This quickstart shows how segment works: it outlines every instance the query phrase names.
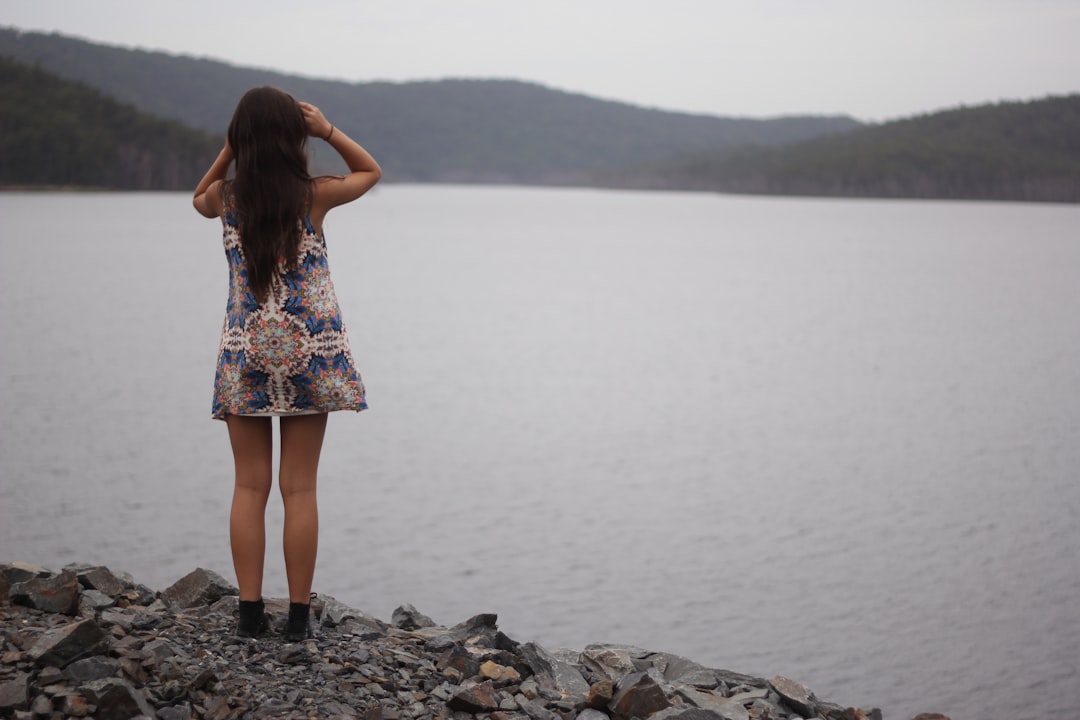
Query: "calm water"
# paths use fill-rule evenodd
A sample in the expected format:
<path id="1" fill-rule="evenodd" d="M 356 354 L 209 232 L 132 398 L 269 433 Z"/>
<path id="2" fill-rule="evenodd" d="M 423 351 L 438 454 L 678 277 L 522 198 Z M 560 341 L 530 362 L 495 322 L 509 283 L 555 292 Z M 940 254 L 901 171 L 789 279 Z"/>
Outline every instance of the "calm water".
<path id="1" fill-rule="evenodd" d="M 391 185 L 332 215 L 326 225 L 332 267 L 372 410 L 332 418 L 321 473 L 322 539 L 316 588 L 383 618 L 404 601 L 450 625 L 480 611 L 496 611 L 508 635 L 554 647 L 616 642 L 675 652 L 714 666 L 803 680 L 828 700 L 883 708 L 889 720 L 932 709 L 962 720 L 1074 718 L 1080 714 L 1080 244 L 1080 208 L 1031 205 L 766 199 L 682 194 Z M 228 279 L 217 227 L 193 213 L 186 194 L 3 194 L 0 272 L 0 556 L 57 567 L 71 561 L 103 562 L 161 589 L 197 565 L 231 576 L 226 522 L 232 463 L 223 424 L 209 420 L 211 383 Z M 279 549 L 270 542 L 267 592 L 285 593 Z"/>

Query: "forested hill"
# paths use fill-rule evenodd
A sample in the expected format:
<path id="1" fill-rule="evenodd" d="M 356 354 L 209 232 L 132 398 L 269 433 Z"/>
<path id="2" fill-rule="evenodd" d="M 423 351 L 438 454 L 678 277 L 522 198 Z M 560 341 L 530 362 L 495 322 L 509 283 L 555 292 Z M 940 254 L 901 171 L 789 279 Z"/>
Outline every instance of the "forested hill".
<path id="1" fill-rule="evenodd" d="M 145 112 L 222 135 L 238 99 L 248 88 L 269 83 L 320 106 L 331 120 L 362 141 L 381 162 L 387 181 L 471 181 L 545 183 L 587 183 L 601 170 L 749 143 L 770 146 L 853 129 L 860 124 L 850 117 L 788 117 L 769 119 L 727 118 L 668 112 L 601 100 L 516 81 L 453 80 L 399 83 L 346 83 L 293 76 L 202 59 L 107 46 L 63 36 L 0 28 L 0 54 L 90 85 Z"/>
<path id="2" fill-rule="evenodd" d="M 1080 202 L 1080 94 L 1025 102 L 1001 103 L 939 112 L 773 149 L 743 149 L 733 152 L 721 150 L 639 168 L 633 173 L 608 174 L 600 182 L 625 187 L 690 189 L 742 193 L 858 197 L 966 199 L 1068 202 Z"/>
<path id="3" fill-rule="evenodd" d="M 5 57 L 0 111 L 0 185 L 84 185 L 126 188 L 191 188 L 213 158 L 238 98 L 251 87 L 270 83 L 318 104 L 332 121 L 362 141 L 380 161 L 387 181 L 555 184 L 821 196 L 969 199 L 1080 202 L 1080 95 L 963 108 L 867 127 L 848 117 L 725 118 L 648 109 L 509 80 L 452 80 L 398 83 L 350 83 L 293 76 L 202 59 L 101 45 L 68 37 L 0 28 L 0 58 Z M 315 171 L 341 170 L 332 152 L 315 142 Z"/>
<path id="4" fill-rule="evenodd" d="M 151 117 L 79 83 L 64 80 L 42 70 L 0 56 L 0 186 L 67 186 L 121 189 L 192 189 L 218 152 L 223 141 L 177 123 Z"/>

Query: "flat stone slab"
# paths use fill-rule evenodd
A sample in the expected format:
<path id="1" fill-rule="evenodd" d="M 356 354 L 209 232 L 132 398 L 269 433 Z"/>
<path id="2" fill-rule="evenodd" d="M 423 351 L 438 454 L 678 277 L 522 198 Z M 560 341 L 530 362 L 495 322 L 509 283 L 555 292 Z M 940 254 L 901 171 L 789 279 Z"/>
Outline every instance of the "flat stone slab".
<path id="1" fill-rule="evenodd" d="M 16 673 L 16 675 L 0 683 L 0 712 L 6 713 L 18 710 L 27 710 L 29 706 L 29 686 L 30 676 L 25 673 Z"/>
<path id="2" fill-rule="evenodd" d="M 75 660 L 105 652 L 108 646 L 108 641 L 104 633 L 93 619 L 86 619 L 45 632 L 28 651 L 28 656 L 39 667 L 54 666 L 62 669 Z"/>
<path id="3" fill-rule="evenodd" d="M 814 693 L 806 686 L 783 676 L 775 676 L 769 682 L 770 686 L 778 693 L 786 704 L 805 717 L 813 717 L 816 713 Z"/>
<path id="4" fill-rule="evenodd" d="M 9 597 L 12 603 L 29 606 L 46 612 L 75 615 L 78 609 L 79 597 L 79 584 L 75 574 L 67 571 L 45 577 L 37 577 L 13 584 L 9 590 Z"/>
<path id="5" fill-rule="evenodd" d="M 182 578 L 161 593 L 162 599 L 169 607 L 183 609 L 212 604 L 226 595 L 238 595 L 238 589 L 217 573 L 203 568 L 198 568 Z"/>

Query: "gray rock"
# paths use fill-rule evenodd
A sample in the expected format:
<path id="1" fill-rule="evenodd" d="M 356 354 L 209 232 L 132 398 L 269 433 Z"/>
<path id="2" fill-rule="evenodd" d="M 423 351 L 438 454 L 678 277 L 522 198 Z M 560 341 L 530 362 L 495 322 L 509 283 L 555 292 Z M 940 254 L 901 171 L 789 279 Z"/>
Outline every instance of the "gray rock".
<path id="1" fill-rule="evenodd" d="M 209 701 L 205 715 L 206 720 L 225 720 L 231 716 L 230 710 L 228 704 L 228 697 L 217 696 Z M 288 704 L 295 705 L 295 699 Z M 275 708 L 269 711 L 274 713 Z"/>
<path id="2" fill-rule="evenodd" d="M 749 707 L 750 714 L 755 718 L 789 718 L 790 710 L 780 705 L 777 697 L 777 702 L 764 698 L 760 698 L 754 700 Z"/>
<path id="3" fill-rule="evenodd" d="M 520 674 L 515 668 L 498 664 L 492 660 L 488 660 L 481 664 L 479 670 L 480 675 L 493 681 L 501 686 L 507 684 L 520 682 Z"/>
<path id="4" fill-rule="evenodd" d="M 434 652 L 441 652 L 459 643 L 449 633 L 449 629 L 444 626 L 437 626 L 415 629 L 408 632 L 412 635 L 423 640 L 427 649 Z"/>
<path id="5" fill-rule="evenodd" d="M 336 627 L 343 624 L 347 620 L 353 620 L 354 632 L 357 624 L 365 626 L 377 631 L 385 631 L 386 625 L 377 619 L 359 610 L 348 606 L 329 595 L 321 595 L 320 599 L 323 603 L 323 607 L 320 620 L 320 624 L 326 627 Z"/>
<path id="6" fill-rule="evenodd" d="M 665 680 L 671 683 L 680 683 L 708 689 L 715 689 L 719 684 L 716 671 L 683 657 L 666 653 L 658 653 L 649 657 L 654 666 L 663 673 Z"/>
<path id="7" fill-rule="evenodd" d="M 561 661 L 571 665 L 581 665 L 581 652 L 573 649 L 563 648 L 559 648 L 548 652 L 551 656 Z"/>
<path id="8" fill-rule="evenodd" d="M 81 593 L 80 598 L 80 602 L 86 604 L 95 610 L 99 610 L 109 608 L 115 606 L 115 601 L 112 596 L 103 592 L 92 589 L 84 589 Z"/>
<path id="9" fill-rule="evenodd" d="M 533 673 L 539 686 L 553 690 L 564 696 L 588 696 L 590 689 L 589 684 L 575 667 L 554 657 L 541 646 L 535 643 L 526 643 L 519 646 L 519 655 Z"/>
<path id="10" fill-rule="evenodd" d="M 210 570 L 198 568 L 182 578 L 161 593 L 161 598 L 167 606 L 176 609 L 190 608 L 212 604 L 225 595 L 238 595 L 238 589 L 218 574 Z"/>
<path id="11" fill-rule="evenodd" d="M 6 713 L 18 710 L 27 710 L 29 706 L 29 675 L 24 673 L 17 673 L 15 676 L 0 682 L 0 713 Z"/>
<path id="12" fill-rule="evenodd" d="M 497 629 L 497 615 L 492 613 L 483 613 L 472 617 L 450 628 L 436 625 L 408 630 L 412 635 L 424 639 L 429 650 L 441 652 L 457 644 L 473 647 L 510 650 L 516 649 L 517 644 Z"/>
<path id="13" fill-rule="evenodd" d="M 117 659 L 95 656 L 72 662 L 64 671 L 64 676 L 74 682 L 87 682 L 114 676 L 118 674 L 120 669 L 120 664 Z"/>
<path id="14" fill-rule="evenodd" d="M 469 684 L 460 688 L 457 692 L 455 692 L 447 703 L 447 707 L 452 710 L 472 713 L 489 712 L 499 709 L 499 702 L 491 681 L 485 681 L 481 683 Z"/>
<path id="15" fill-rule="evenodd" d="M 48 666 L 41 669 L 36 680 L 36 684 L 43 686 L 47 686 L 59 683 L 64 679 L 63 672 L 58 668 L 53 666 Z"/>
<path id="16" fill-rule="evenodd" d="M 105 625 L 117 625 L 127 633 L 132 630 L 134 618 L 134 613 L 126 609 L 107 609 L 100 614 L 99 621 Z"/>
<path id="17" fill-rule="evenodd" d="M 711 710 L 706 710 L 690 706 L 685 706 L 677 705 L 656 713 L 650 716 L 649 720 L 728 720 L 727 718 Z M 749 716 L 744 709 L 743 719 Z"/>
<path id="18" fill-rule="evenodd" d="M 742 703 L 731 698 L 726 698 L 718 693 L 710 690 L 697 688 L 693 686 L 679 685 L 675 691 L 677 696 L 691 706 L 712 712 L 725 720 L 749 720 L 749 715 Z M 685 718 L 682 720 L 693 720 L 693 718 Z"/>
<path id="19" fill-rule="evenodd" d="M 160 614 L 141 611 L 136 611 L 131 621 L 131 627 L 135 630 L 144 630 L 153 628 L 160 624 L 163 618 Z"/>
<path id="20" fill-rule="evenodd" d="M 369 616 L 362 618 L 348 618 L 338 628 L 341 632 L 352 635 L 364 641 L 385 635 L 384 625 L 381 621 L 375 620 Z M 379 623 L 379 626 L 372 626 L 373 621 Z"/>
<path id="21" fill-rule="evenodd" d="M 61 710 L 66 716 L 73 717 L 85 717 L 96 711 L 96 706 L 92 704 L 83 696 L 79 694 L 65 694 L 62 701 Z"/>
<path id="22" fill-rule="evenodd" d="M 126 589 L 126 584 L 105 566 L 93 566 L 87 568 L 83 568 L 76 571 L 78 580 L 83 588 L 98 591 L 115 599 L 121 595 Z"/>
<path id="23" fill-rule="evenodd" d="M 213 669 L 209 668 L 203 668 L 190 683 L 190 690 L 201 690 L 211 686 L 218 681 L 217 675 Z"/>
<path id="24" fill-rule="evenodd" d="M 428 627 L 434 627 L 436 624 L 431 618 L 421 613 L 412 604 L 404 604 L 394 610 L 392 616 L 391 621 L 393 625 L 399 628 L 407 630 L 411 630 Z"/>
<path id="25" fill-rule="evenodd" d="M 527 700 L 524 702 L 520 702 L 518 707 L 532 720 L 562 720 L 561 716 L 543 706 L 540 702 L 532 700 Z"/>
<path id="26" fill-rule="evenodd" d="M 190 708 L 182 706 L 175 706 L 157 709 L 156 720 L 191 720 L 192 716 Z"/>
<path id="27" fill-rule="evenodd" d="M 53 708 L 51 700 L 47 695 L 39 695 L 32 701 L 30 709 L 31 715 L 39 718 L 52 717 L 52 712 Z"/>
<path id="28" fill-rule="evenodd" d="M 520 693 L 526 697 L 526 699 L 534 699 L 540 696 L 540 688 L 534 677 L 528 678 L 520 684 L 519 689 Z"/>
<path id="29" fill-rule="evenodd" d="M 936 713 L 919 713 L 911 719 L 914 720 L 952 720 L 947 716 L 942 714 Z"/>
<path id="30" fill-rule="evenodd" d="M 440 654 L 436 661 L 436 669 L 443 672 L 445 677 L 447 669 L 456 671 L 462 679 L 473 677 L 479 673 L 480 665 L 479 661 L 475 658 L 461 645 L 454 645 Z"/>
<path id="31" fill-rule="evenodd" d="M 598 710 L 606 708 L 614 696 L 614 683 L 609 679 L 604 679 L 594 683 L 590 688 L 587 698 L 587 707 Z"/>
<path id="32" fill-rule="evenodd" d="M 28 651 L 28 656 L 39 667 L 53 665 L 62 668 L 76 660 L 105 652 L 108 647 L 108 640 L 99 626 L 90 618 L 44 632 Z"/>
<path id="33" fill-rule="evenodd" d="M 579 713 L 576 720 L 610 720 L 607 714 L 596 709 L 588 708 Z"/>
<path id="34" fill-rule="evenodd" d="M 68 571 L 43 578 L 37 577 L 10 585 L 9 596 L 12 603 L 32 607 L 46 612 L 75 615 L 78 609 L 79 595 L 79 586 L 75 574 Z"/>
<path id="35" fill-rule="evenodd" d="M 728 699 L 733 701 L 742 703 L 759 698 L 763 698 L 767 697 L 770 691 L 767 687 L 762 687 L 731 695 Z"/>
<path id="36" fill-rule="evenodd" d="M 631 673 L 623 678 L 617 685 L 613 699 L 609 704 L 609 708 L 616 714 L 628 718 L 645 718 L 654 713 L 668 708 L 671 704 L 667 698 L 663 688 L 647 673 Z"/>
<path id="37" fill-rule="evenodd" d="M 787 705 L 804 717 L 814 717 L 817 713 L 813 693 L 807 686 L 782 676 L 775 676 L 769 681 L 769 685 L 773 688 Z"/>
<path id="38" fill-rule="evenodd" d="M 624 646 L 618 646 L 602 644 L 593 644 L 587 646 L 581 653 L 581 663 L 590 670 L 617 683 L 626 676 L 637 671 L 630 654 L 631 648 Z"/>
<path id="39" fill-rule="evenodd" d="M 9 600 L 9 586 L 39 577 L 47 577 L 53 573 L 47 569 L 39 566 L 18 562 L 0 563 L 0 602 Z"/>
<path id="40" fill-rule="evenodd" d="M 741 692 L 768 686 L 768 682 L 763 678 L 743 674 L 727 670 L 718 669 L 714 671 L 718 680 L 733 691 Z"/>
<path id="41" fill-rule="evenodd" d="M 143 715 L 151 718 L 155 717 L 155 712 L 140 692 L 125 680 L 117 678 L 107 678 L 86 683 L 79 687 L 79 692 L 97 707 L 97 720 L 130 720 L 137 716 Z"/>
<path id="42" fill-rule="evenodd" d="M 213 603 L 210 607 L 210 612 L 232 618 L 238 610 L 238 596 L 232 595 L 226 595 Z M 147 607 L 147 611 L 154 612 L 160 612 L 168 607 L 158 599 L 153 604 Z"/>
<path id="43" fill-rule="evenodd" d="M 141 584 L 135 584 L 123 593 L 123 597 L 133 604 L 142 606 L 146 606 L 154 602 L 158 598 L 158 593 L 146 586 Z M 234 588 L 232 592 L 238 592 Z M 227 592 L 222 594 L 228 594 Z"/>
<path id="44" fill-rule="evenodd" d="M 42 566 L 17 561 L 0 563 L 0 576 L 6 579 L 11 583 L 21 582 L 36 577 L 47 577 L 54 574 L 51 570 Z"/>
<path id="45" fill-rule="evenodd" d="M 166 640 L 158 638 L 145 644 L 141 651 L 147 656 L 143 664 L 153 661 L 153 664 L 158 664 L 167 659 L 177 655 L 177 651 L 173 644 Z"/>
<path id="46" fill-rule="evenodd" d="M 497 621 L 497 614 L 491 613 L 483 613 L 474 616 L 450 628 L 447 635 L 466 645 L 485 647 L 494 647 L 496 635 L 498 634 Z"/>

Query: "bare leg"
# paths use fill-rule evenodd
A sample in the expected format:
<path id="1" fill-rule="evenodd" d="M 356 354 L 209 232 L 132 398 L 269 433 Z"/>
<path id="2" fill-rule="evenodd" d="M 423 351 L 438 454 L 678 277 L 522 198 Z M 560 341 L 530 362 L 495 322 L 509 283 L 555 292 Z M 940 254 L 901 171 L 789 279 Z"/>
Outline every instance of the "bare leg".
<path id="1" fill-rule="evenodd" d="M 265 548 L 265 509 L 272 482 L 272 427 L 270 419 L 228 415 L 226 419 L 235 462 L 235 484 L 230 517 L 230 541 L 240 600 L 255 601 L 261 599 Z"/>
<path id="2" fill-rule="evenodd" d="M 283 543 L 290 602 L 309 604 L 317 553 L 318 533 L 318 514 L 316 496 L 317 470 L 328 416 L 324 413 L 312 415 L 283 416 L 280 423 L 281 439 L 281 452 L 279 486 L 284 505 L 284 522 Z"/>

